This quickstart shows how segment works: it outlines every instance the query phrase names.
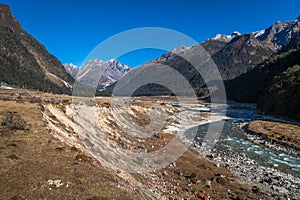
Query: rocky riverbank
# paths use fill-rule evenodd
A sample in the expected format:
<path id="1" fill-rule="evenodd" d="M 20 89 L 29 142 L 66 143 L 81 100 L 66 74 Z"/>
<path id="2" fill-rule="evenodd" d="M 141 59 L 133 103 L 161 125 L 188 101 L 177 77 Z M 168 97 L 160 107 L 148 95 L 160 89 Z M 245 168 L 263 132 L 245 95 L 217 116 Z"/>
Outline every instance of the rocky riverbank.
<path id="1" fill-rule="evenodd" d="M 277 199 L 281 196 L 287 199 L 297 199 L 300 195 L 300 179 L 299 175 L 293 175 L 281 172 L 278 168 L 278 163 L 268 167 L 267 165 L 263 166 L 247 156 L 247 154 L 243 152 L 238 152 L 233 148 L 228 145 L 222 150 L 215 148 L 210 151 L 210 153 L 206 154 L 206 158 L 214 162 L 219 166 L 224 166 L 231 170 L 240 182 L 252 185 L 252 191 L 258 193 L 266 193 L 270 199 Z M 243 130 L 248 139 L 255 145 L 260 145 L 265 148 L 269 148 L 279 152 L 283 152 L 289 155 L 295 156 L 299 156 L 299 149 L 297 148 L 299 132 L 296 125 L 292 125 L 275 122 L 254 121 L 249 123 L 242 123 L 235 127 Z M 201 145 L 195 142 L 193 146 L 197 149 L 201 149 Z"/>
<path id="2" fill-rule="evenodd" d="M 216 167 L 220 168 L 225 167 L 229 169 L 240 182 L 249 185 L 251 188 L 251 192 L 259 197 L 264 197 L 261 199 L 297 199 L 300 195 L 300 177 L 296 175 L 287 174 L 280 171 L 280 169 L 277 169 L 277 164 L 273 165 L 268 164 L 263 166 L 262 163 L 258 163 L 247 155 L 246 152 L 240 151 L 236 151 L 232 146 L 228 145 L 223 148 L 217 148 L 218 144 L 212 149 L 208 152 L 203 153 L 203 149 L 200 142 L 203 141 L 194 141 L 192 146 L 205 158 L 214 162 Z M 286 152 L 290 152 L 289 156 L 290 155 L 295 155 L 299 153 L 299 151 L 295 149 L 291 148 Z M 244 127 L 245 123 L 241 124 L 234 124 L 235 129 L 243 130 L 242 127 Z M 278 146 L 273 143 L 269 143 L 275 146 L 274 150 L 279 151 L 279 148 L 283 148 L 283 146 Z M 178 135 L 178 130 L 184 131 L 182 127 L 179 129 L 177 129 L 175 134 Z M 266 142 L 263 137 L 259 143 L 260 146 L 262 142 Z M 254 146 L 258 139 L 254 140 L 249 140 L 252 141 Z M 200 121 L 197 125 L 206 124 Z M 249 139 L 254 135 L 248 135 Z M 184 125 L 181 120 L 179 124 Z M 179 118 L 184 119 L 180 115 Z M 173 127 L 171 130 L 175 130 Z"/>
<path id="3" fill-rule="evenodd" d="M 276 151 L 285 153 L 289 155 L 300 157 L 300 126 L 289 124 L 282 123 L 278 122 L 268 121 L 256 120 L 249 123 L 243 124 L 242 127 L 247 136 L 249 140 L 256 144 L 263 145 L 267 147 Z"/>
<path id="4" fill-rule="evenodd" d="M 224 166 L 231 170 L 238 179 L 243 183 L 247 184 L 252 185 L 252 191 L 256 193 L 264 193 L 268 195 L 270 199 L 275 199 L 281 196 L 287 198 L 293 199 L 297 199 L 300 195 L 300 178 L 292 175 L 283 173 L 278 170 L 274 168 L 261 166 L 253 160 L 249 158 L 246 154 L 242 153 L 235 152 L 232 148 L 228 146 L 226 150 L 221 151 L 214 149 L 211 150 L 211 153 L 206 156 L 206 158 L 216 163 L 217 166 Z"/>

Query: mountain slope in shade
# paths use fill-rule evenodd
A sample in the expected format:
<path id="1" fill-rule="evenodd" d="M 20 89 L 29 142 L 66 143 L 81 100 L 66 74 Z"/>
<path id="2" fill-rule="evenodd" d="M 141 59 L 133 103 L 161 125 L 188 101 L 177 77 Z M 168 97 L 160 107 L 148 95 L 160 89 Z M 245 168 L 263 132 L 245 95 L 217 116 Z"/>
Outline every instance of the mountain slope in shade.
<path id="1" fill-rule="evenodd" d="M 187 61 L 183 57 L 193 60 L 198 58 L 198 53 L 202 51 L 203 47 L 209 53 L 216 64 L 223 79 L 224 80 L 229 80 L 234 78 L 245 72 L 261 62 L 271 56 L 274 52 L 266 43 L 255 38 L 252 34 L 244 35 L 235 34 L 231 39 L 226 41 L 217 39 L 210 39 L 201 44 L 190 47 L 181 46 L 148 63 L 147 67 L 157 66 L 154 64 L 160 64 L 168 66 L 174 69 L 184 76 L 195 90 L 196 94 L 200 96 L 206 96 L 208 91 L 205 88 L 206 84 L 197 70 Z M 171 95 L 172 93 L 170 90 L 159 85 L 149 84 L 140 88 L 134 94 L 138 96 L 142 95 Z M 210 66 L 203 65 L 201 70 L 206 71 L 212 70 Z M 130 72 L 125 78 L 129 78 L 131 74 Z M 112 88 L 108 88 L 108 91 L 112 92 Z M 132 72 L 134 77 L 134 69 Z"/>
<path id="2" fill-rule="evenodd" d="M 237 31 L 234 32 L 230 35 L 217 34 L 214 38 L 209 39 L 202 43 L 191 47 L 187 47 L 181 46 L 149 63 L 158 63 L 172 67 L 185 76 L 186 79 L 190 82 L 193 87 L 198 88 L 205 86 L 205 84 L 195 69 L 186 61 L 180 56 L 185 54 L 185 57 L 196 57 L 197 49 L 199 50 L 203 47 L 211 56 L 220 71 L 223 80 L 230 80 L 241 75 L 267 59 L 272 55 L 277 52 L 289 43 L 289 42 L 300 29 L 299 18 L 291 22 L 278 22 L 266 29 L 247 34 L 242 34 Z"/>
<path id="3" fill-rule="evenodd" d="M 243 35 L 234 35 L 231 39 L 226 41 L 217 39 L 212 39 L 208 40 L 201 44 L 190 47 L 191 48 L 182 47 L 180 52 L 176 49 L 163 55 L 159 58 L 151 62 L 154 63 L 158 63 L 162 64 L 167 65 L 175 69 L 185 76 L 191 83 L 195 87 L 202 87 L 204 84 L 200 77 L 196 77 L 198 73 L 192 68 L 194 67 L 180 56 L 185 55 L 185 57 L 198 57 L 197 53 L 203 48 L 211 55 L 219 70 L 223 79 L 226 80 L 232 79 L 240 75 L 261 62 L 271 56 L 274 52 L 265 42 L 261 41 L 256 38 L 251 34 L 245 34 Z"/>
<path id="4" fill-rule="evenodd" d="M 206 42 L 201 43 L 201 46 L 211 55 L 213 55 L 218 52 L 225 47 L 226 43 L 227 44 L 229 43 L 221 40 L 210 39 L 208 40 L 204 41 Z"/>
<path id="5" fill-rule="evenodd" d="M 72 86 L 73 81 L 72 77 L 67 74 L 59 60 L 48 52 L 46 48 L 24 30 L 13 16 L 10 9 L 7 5 L 0 4 L 0 58 L 0 71 L 1 69 L 0 81 L 6 82 L 14 86 L 33 89 L 37 89 L 43 91 L 58 93 L 69 93 Z"/>
<path id="6" fill-rule="evenodd" d="M 258 31 L 243 35 L 237 31 L 234 32 L 230 35 L 217 34 L 214 38 L 209 39 L 198 45 L 192 46 L 195 48 L 200 45 L 213 57 L 222 74 L 224 70 L 227 75 L 223 79 L 230 79 L 240 74 L 240 73 L 233 73 L 233 75 L 229 75 L 231 70 L 225 69 L 223 68 L 242 68 L 241 73 L 264 60 L 288 44 L 293 37 L 299 32 L 300 26 L 299 16 L 296 20 L 289 22 L 277 22 L 265 30 Z M 173 57 L 175 63 L 178 56 L 173 55 L 172 57 L 170 52 L 155 60 L 159 62 L 163 62 L 169 59 L 169 63 Z M 180 53 L 192 54 L 191 48 L 181 46 L 182 51 Z"/>
<path id="7" fill-rule="evenodd" d="M 238 101 L 245 102 L 257 103 L 259 110 L 267 114 L 271 114 L 277 116 L 290 118 L 300 120 L 300 100 L 299 102 L 300 94 L 300 35 L 298 32 L 291 40 L 289 44 L 279 53 L 271 57 L 266 61 L 248 72 L 226 83 L 227 96 L 231 99 Z"/>
<path id="8" fill-rule="evenodd" d="M 132 68 L 121 63 L 114 59 L 112 59 L 108 61 L 104 61 L 96 59 L 95 60 L 91 60 L 86 63 L 82 68 L 78 68 L 78 67 L 72 64 L 64 64 L 65 70 L 74 78 L 90 84 L 94 84 L 100 78 L 99 82 L 98 83 L 98 89 L 101 90 L 112 84 L 117 81 L 131 70 L 132 70 Z M 101 78 L 99 76 L 98 78 L 99 74 L 100 73 L 104 73 L 103 74 Z M 102 69 L 107 69 L 103 72 L 102 71 Z"/>
<path id="9" fill-rule="evenodd" d="M 275 52 L 266 43 L 259 40 L 255 38 L 253 34 L 244 34 L 234 38 L 228 43 L 219 51 L 211 56 L 218 67 L 223 79 L 228 80 L 232 79 L 246 72 L 250 69 L 263 61 L 272 55 Z"/>

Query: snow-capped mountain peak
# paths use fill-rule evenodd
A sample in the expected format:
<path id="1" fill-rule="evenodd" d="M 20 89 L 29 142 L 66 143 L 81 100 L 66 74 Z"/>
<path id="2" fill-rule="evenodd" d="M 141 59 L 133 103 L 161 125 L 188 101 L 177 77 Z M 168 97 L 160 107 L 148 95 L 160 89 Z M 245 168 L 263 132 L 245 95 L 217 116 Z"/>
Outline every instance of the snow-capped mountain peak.
<path id="1" fill-rule="evenodd" d="M 254 32 L 254 36 L 258 39 L 267 43 L 273 46 L 273 49 L 277 51 L 278 50 L 282 47 L 287 45 L 289 42 L 300 29 L 300 25 L 299 16 L 296 20 L 288 22 L 284 22 L 278 21 L 274 24 L 272 25 L 268 28 L 264 30 L 256 32 Z"/>
<path id="2" fill-rule="evenodd" d="M 222 41 L 226 40 L 230 40 L 231 39 L 231 35 L 217 34 L 216 33 L 215 37 L 211 38 L 214 40 L 222 40 Z"/>
<path id="3" fill-rule="evenodd" d="M 64 64 L 63 65 L 66 71 L 70 76 L 75 77 L 78 72 L 79 68 L 75 65 L 73 63 L 67 64 L 68 63 Z"/>
<path id="4" fill-rule="evenodd" d="M 185 45 L 181 45 L 177 47 L 172 50 L 173 53 L 177 54 L 181 54 L 185 52 L 187 50 L 191 48 L 192 47 L 183 46 Z"/>
<path id="5" fill-rule="evenodd" d="M 119 62 L 115 59 L 111 59 L 107 62 L 112 63 Z"/>
<path id="6" fill-rule="evenodd" d="M 93 59 L 88 61 L 85 65 L 80 68 L 73 64 L 64 64 L 65 70 L 73 77 L 79 79 L 84 82 L 86 80 L 81 80 L 83 79 L 87 79 L 97 81 L 95 77 L 99 77 L 95 73 L 99 72 L 99 68 L 101 68 L 105 69 L 99 81 L 98 88 L 98 89 L 102 89 L 108 86 L 117 81 L 123 76 L 133 69 L 129 66 L 125 65 L 121 63 L 115 59 L 111 59 L 107 61 L 105 61 L 98 59 Z"/>
<path id="7" fill-rule="evenodd" d="M 77 66 L 72 63 L 70 63 L 69 66 L 77 68 Z"/>
<path id="8" fill-rule="evenodd" d="M 231 37 L 241 36 L 240 35 L 242 34 L 238 31 L 234 31 L 231 35 Z"/>
<path id="9" fill-rule="evenodd" d="M 242 34 L 238 31 L 234 31 L 231 35 L 220 34 L 216 34 L 215 37 L 211 38 L 212 40 L 216 40 L 225 42 L 229 42 L 234 38 L 241 35 Z"/>

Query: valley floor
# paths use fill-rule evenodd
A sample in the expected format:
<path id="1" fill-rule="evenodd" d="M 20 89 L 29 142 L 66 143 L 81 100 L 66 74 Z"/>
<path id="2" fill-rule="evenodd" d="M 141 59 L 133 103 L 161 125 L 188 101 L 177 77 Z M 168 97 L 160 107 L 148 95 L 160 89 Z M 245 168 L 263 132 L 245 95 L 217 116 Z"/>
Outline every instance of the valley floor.
<path id="1" fill-rule="evenodd" d="M 47 94 L 32 91 L 14 90 L 2 90 L 0 94 L 0 120 L 1 124 L 0 133 L 0 199 L 113 199 L 279 199 L 280 195 L 273 195 L 250 183 L 240 183 L 235 175 L 231 172 L 227 166 L 221 166 L 207 159 L 200 156 L 198 152 L 190 148 L 174 162 L 164 168 L 151 172 L 139 173 L 132 173 L 112 168 L 96 159 L 71 128 L 65 123 L 73 120 L 67 112 L 72 102 L 71 97 L 67 96 Z M 142 147 L 150 152 L 162 147 L 173 139 L 174 135 L 162 131 L 147 139 L 141 141 L 136 138 L 124 136 L 120 130 L 112 129 L 116 124 L 109 120 L 104 120 L 101 125 L 106 128 L 107 138 L 121 147 L 137 151 Z M 146 108 L 155 105 L 158 109 L 167 110 L 173 114 L 178 111 L 162 102 L 168 97 L 161 97 L 157 99 L 142 99 L 133 103 L 135 107 L 133 111 L 134 119 L 139 124 L 146 124 L 148 119 L 144 112 Z M 110 100 L 106 98 L 100 98 L 96 100 L 100 111 L 107 119 L 111 117 L 105 110 L 110 107 Z"/>

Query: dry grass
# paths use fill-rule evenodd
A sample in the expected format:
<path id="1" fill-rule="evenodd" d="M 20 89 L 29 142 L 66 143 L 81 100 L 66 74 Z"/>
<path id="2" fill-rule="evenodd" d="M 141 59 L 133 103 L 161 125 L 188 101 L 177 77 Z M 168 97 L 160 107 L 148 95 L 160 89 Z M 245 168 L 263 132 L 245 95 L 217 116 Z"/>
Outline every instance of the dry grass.
<path id="1" fill-rule="evenodd" d="M 234 178 L 230 171 L 223 167 L 218 167 L 213 163 L 207 160 L 203 159 L 199 159 L 199 154 L 193 150 L 189 149 L 176 161 L 176 167 L 167 167 L 168 172 L 167 175 L 163 175 L 164 179 L 178 186 L 177 189 L 180 196 L 187 198 L 191 194 L 199 194 L 203 193 L 207 194 L 214 199 L 228 199 L 234 196 L 241 198 L 242 197 L 246 199 L 251 199 L 251 196 L 249 195 L 248 188 L 244 185 L 239 184 Z M 228 189 L 230 189 L 233 195 L 228 194 Z M 210 186 L 207 184 L 210 180 Z M 187 193 L 188 190 L 191 193 Z M 160 171 L 163 172 L 164 170 Z"/>
<path id="2" fill-rule="evenodd" d="M 218 167 L 212 162 L 199 157 L 199 153 L 187 147 L 187 151 L 175 161 L 175 166 L 173 164 L 153 173 L 160 179 L 155 180 L 155 184 L 164 191 L 165 195 L 172 199 L 176 199 L 180 197 L 184 199 L 205 199 L 209 196 L 213 199 L 255 199 L 251 193 L 249 187 L 241 184 L 234 178 L 232 173 L 226 167 Z M 143 144 L 148 150 L 149 152 L 158 150 L 167 145 L 175 136 L 167 133 L 161 132 L 158 137 L 152 137 L 147 139 Z M 137 174 L 133 175 L 138 179 L 144 181 L 145 183 L 148 181 L 143 179 Z M 206 184 L 210 182 L 210 187 Z M 174 193 L 170 194 L 172 190 Z M 230 190 L 230 193 L 227 191 Z"/>
<path id="3" fill-rule="evenodd" d="M 18 114 L 25 121 L 29 128 L 26 130 L 13 130 L 11 135 L 2 135 L 0 139 L 0 199 L 8 199 L 15 196 L 25 197 L 27 199 L 90 199 L 95 198 L 104 199 L 136 199 L 140 197 L 135 192 L 126 190 L 118 187 L 119 178 L 109 170 L 102 167 L 98 164 L 95 164 L 92 159 L 88 159 L 74 148 L 67 146 L 51 136 L 46 124 L 42 120 L 42 115 L 38 105 L 26 102 L 21 104 L 14 101 L 0 101 L 0 114 L 1 119 L 5 119 L 2 113 L 12 112 Z M 61 180 L 64 185 L 57 188 L 49 185 L 47 181 L 50 180 Z"/>
<path id="4" fill-rule="evenodd" d="M 284 143 L 293 147 L 300 149 L 300 126 L 290 124 L 286 124 L 277 122 L 267 121 L 258 120 L 251 122 L 249 125 L 249 130 L 258 134 L 261 134 L 267 137 L 272 140 L 277 141 L 281 143 Z"/>
<path id="5" fill-rule="evenodd" d="M 16 101 L 0 100 L 0 120 L 6 119 L 3 113 L 12 112 L 18 115 L 26 124 L 26 130 L 17 130 L 13 129 L 11 134 L 0 134 L 0 199 L 8 199 L 12 197 L 19 199 L 70 199 L 145 199 L 144 191 L 139 191 L 130 187 L 130 182 L 126 183 L 115 174 L 115 172 L 102 166 L 93 159 L 79 151 L 74 147 L 70 147 L 52 137 L 47 128 L 47 124 L 42 119 L 41 104 L 53 103 L 57 105 L 63 102 L 67 103 L 71 101 L 71 97 L 65 96 L 47 94 L 29 91 L 31 97 L 23 97 L 24 103 L 17 103 Z M 218 167 L 213 163 L 204 159 L 199 157 L 198 153 L 189 148 L 176 162 L 175 168 L 170 166 L 154 173 L 158 179 L 153 182 L 148 178 L 140 174 L 133 174 L 134 177 L 148 188 L 155 187 L 159 184 L 164 184 L 165 192 L 161 191 L 167 198 L 174 199 L 181 197 L 187 199 L 207 199 L 208 195 L 215 199 L 227 199 L 235 197 L 238 199 L 252 199 L 249 191 L 246 186 L 239 184 L 229 171 L 223 167 Z M 148 138 L 142 145 L 146 147 L 149 151 L 154 151 L 165 145 L 175 136 L 161 132 L 159 136 Z M 132 103 L 138 106 L 148 107 L 156 105 L 155 100 L 166 101 L 171 99 L 166 97 L 152 97 L 145 103 L 138 102 Z M 0 95 L 1 99 L 5 99 L 17 96 L 14 91 L 6 91 L 0 90 Z M 64 184 L 59 187 L 50 186 L 47 180 L 60 180 Z M 111 102 L 108 98 L 97 98 L 96 100 L 100 105 L 105 106 Z M 176 195 L 171 195 L 170 190 L 176 191 Z M 40 98 L 40 101 L 32 101 L 32 98 Z M 120 185 L 128 185 L 127 189 L 118 186 Z M 210 186 L 207 186 L 207 181 L 211 182 Z M 139 99 L 145 100 L 145 96 Z M 229 195 L 228 190 L 231 191 Z"/>

